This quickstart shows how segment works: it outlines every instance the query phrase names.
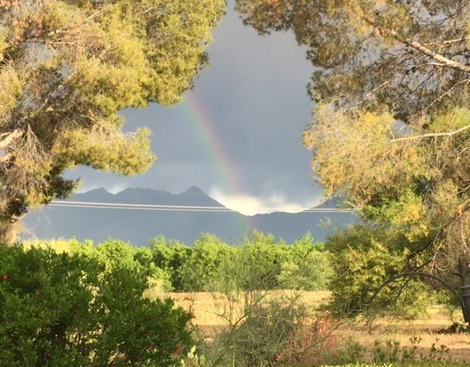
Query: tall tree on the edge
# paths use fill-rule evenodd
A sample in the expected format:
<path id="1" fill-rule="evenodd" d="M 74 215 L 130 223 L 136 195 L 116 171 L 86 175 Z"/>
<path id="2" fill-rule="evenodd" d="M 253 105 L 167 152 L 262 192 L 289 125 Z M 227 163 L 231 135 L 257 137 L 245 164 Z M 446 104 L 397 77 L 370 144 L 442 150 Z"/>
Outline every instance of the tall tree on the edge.
<path id="1" fill-rule="evenodd" d="M 211 39 L 210 32 L 223 14 L 225 3 L 221 0 L 82 0 L 78 1 L 56 0 L 0 0 L 0 242 L 8 242 L 14 238 L 13 224 L 25 213 L 27 206 L 47 203 L 55 197 L 63 198 L 70 194 L 77 183 L 63 178 L 61 173 L 78 165 L 87 165 L 97 169 L 116 172 L 126 175 L 145 171 L 155 159 L 149 149 L 149 131 L 145 128 L 129 134 L 122 134 L 123 119 L 116 112 L 127 107 L 145 107 L 150 101 L 170 106 L 177 102 L 184 91 L 190 87 L 197 71 L 207 63 L 205 48 Z"/>
<path id="2" fill-rule="evenodd" d="M 416 270 L 442 275 L 455 271 L 459 259 L 470 260 L 470 3 L 466 0 L 440 1 L 436 0 L 237 0 L 237 9 L 246 23 L 261 32 L 293 30 L 299 44 L 308 47 L 307 57 L 316 68 L 311 81 L 311 94 L 317 103 L 313 120 L 304 133 L 304 144 L 313 150 L 312 168 L 327 194 L 342 194 L 360 211 L 369 229 L 382 232 L 373 241 L 382 241 L 384 246 L 405 260 L 403 266 L 383 271 L 382 281 L 397 273 Z"/>

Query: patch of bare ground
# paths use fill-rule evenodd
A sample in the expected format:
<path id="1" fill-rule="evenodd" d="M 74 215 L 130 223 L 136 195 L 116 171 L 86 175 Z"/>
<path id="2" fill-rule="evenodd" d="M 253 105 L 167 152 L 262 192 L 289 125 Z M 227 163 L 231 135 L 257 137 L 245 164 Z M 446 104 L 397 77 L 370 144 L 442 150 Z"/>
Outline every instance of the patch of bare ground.
<path id="1" fill-rule="evenodd" d="M 405 349 L 428 358 L 434 353 L 434 358 L 449 359 L 460 361 L 470 361 L 470 333 L 442 333 L 443 329 L 448 331 L 453 322 L 443 309 L 436 306 L 429 310 L 429 317 L 410 321 L 399 321 L 391 319 L 378 319 L 371 322 L 337 322 L 327 317 L 322 317 L 311 320 L 311 324 L 305 326 L 306 334 L 314 334 L 317 339 L 326 336 L 319 347 L 334 354 L 342 349 L 347 348 L 351 341 L 365 348 L 367 357 L 376 342 L 381 341 L 384 346 L 387 340 L 400 343 L 400 350 Z M 219 332 L 242 317 L 247 295 L 241 292 L 237 298 L 227 298 L 225 294 L 206 292 L 197 293 L 172 293 L 168 294 L 179 305 L 192 312 L 194 316 L 193 324 L 206 339 L 210 340 Z M 317 307 L 328 300 L 330 292 L 301 292 L 298 300 L 312 307 Z M 266 297 L 275 297 L 279 295 L 295 295 L 294 291 L 276 291 L 267 293 Z M 312 338 L 306 335 L 307 340 Z"/>

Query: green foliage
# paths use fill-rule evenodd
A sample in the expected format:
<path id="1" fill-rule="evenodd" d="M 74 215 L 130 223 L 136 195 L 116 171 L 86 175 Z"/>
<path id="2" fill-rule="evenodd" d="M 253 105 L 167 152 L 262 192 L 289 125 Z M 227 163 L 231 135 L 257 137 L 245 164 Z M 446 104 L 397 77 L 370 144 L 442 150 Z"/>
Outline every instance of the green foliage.
<path id="1" fill-rule="evenodd" d="M 147 278 L 150 283 L 155 287 L 160 286 L 164 292 L 172 290 L 169 274 L 163 269 L 157 266 L 153 261 L 153 255 L 151 250 L 147 248 L 136 248 L 127 243 L 117 240 L 107 240 L 106 242 L 99 244 L 94 248 L 92 241 L 85 241 L 83 244 L 76 241 L 71 241 L 70 252 L 85 255 L 96 260 L 104 266 L 106 270 L 111 271 L 114 269 L 124 269 L 141 275 Z"/>
<path id="2" fill-rule="evenodd" d="M 177 241 L 167 240 L 161 236 L 151 240 L 148 247 L 137 248 L 118 240 L 108 240 L 95 246 L 92 241 L 79 242 L 75 240 L 42 242 L 34 241 L 27 243 L 28 247 L 50 247 L 59 252 L 68 252 L 87 256 L 101 263 L 107 271 L 117 268 L 124 268 L 146 277 L 154 286 L 162 291 L 196 291 L 259 290 L 288 289 L 305 290 L 326 290 L 333 275 L 329 252 L 322 243 L 314 243 L 310 233 L 289 245 L 281 240 L 277 241 L 272 235 L 266 235 L 260 232 L 253 232 L 245 237 L 242 243 L 234 245 L 226 244 L 214 235 L 204 233 L 190 246 L 186 246 Z"/>
<path id="3" fill-rule="evenodd" d="M 448 108 L 468 106 L 468 86 L 464 84 L 470 74 L 468 47 L 469 11 L 466 0 L 439 1 L 351 0 L 347 1 L 315 0 L 236 0 L 236 7 L 245 24 L 252 26 L 262 34 L 278 31 L 293 30 L 299 45 L 308 47 L 307 57 L 316 69 L 312 76 L 311 93 L 314 99 L 326 101 L 335 101 L 338 108 L 346 110 L 352 106 L 362 105 L 364 112 L 380 113 L 385 105 L 394 117 L 406 123 L 417 124 L 416 119 L 425 114 Z M 444 17 L 449 22 L 441 22 Z"/>
<path id="4" fill-rule="evenodd" d="M 226 249 L 223 253 L 223 259 L 219 264 L 218 270 L 214 273 L 213 290 L 224 291 L 228 289 L 249 290 L 295 289 L 304 290 L 314 290 L 327 289 L 332 274 L 330 265 L 328 252 L 324 251 L 321 245 L 312 243 L 312 238 L 309 234 L 289 245 L 282 241 L 276 241 L 272 235 L 255 231 L 246 236 L 241 244 L 230 247 L 226 245 Z"/>
<path id="5" fill-rule="evenodd" d="M 190 315 L 175 306 L 171 300 L 150 300 L 142 297 L 148 286 L 146 278 L 124 267 L 115 267 L 108 269 L 100 262 L 87 256 L 80 255 L 58 254 L 51 250 L 33 248 L 26 250 L 20 247 L 0 247 L 0 347 L 2 351 L 0 358 L 0 366 L 155 366 L 172 366 L 178 363 L 172 355 L 178 345 L 191 343 L 186 327 Z"/>
<path id="6" fill-rule="evenodd" d="M 449 359 L 449 348 L 437 339 L 430 347 L 426 347 L 420 344 L 423 339 L 416 337 L 410 337 L 411 347 L 400 346 L 400 342 L 392 339 L 376 339 L 371 346 L 362 346 L 350 338 L 346 339 L 345 345 L 336 350 L 334 354 L 330 351 L 330 355 L 322 358 L 324 365 L 333 366 L 339 365 L 344 366 L 426 366 L 461 366 L 466 364 L 463 362 L 451 362 Z M 374 363 L 369 364 L 364 362 L 370 360 Z"/>
<path id="7" fill-rule="evenodd" d="M 332 251 L 338 278 L 333 283 L 335 302 L 340 299 L 348 310 L 363 310 L 361 303 L 380 283 L 401 272 L 420 271 L 447 279 L 456 269 L 459 258 L 470 264 L 468 246 L 470 235 L 470 112 L 469 98 L 470 58 L 468 37 L 470 10 L 467 0 L 436 1 L 355 0 L 345 1 L 315 0 L 237 0 L 236 8 L 245 22 L 264 34 L 274 31 L 293 30 L 299 45 L 307 47 L 307 57 L 314 66 L 310 93 L 317 104 L 313 112 L 313 120 L 303 134 L 304 145 L 312 151 L 312 169 L 326 194 L 345 198 L 345 204 L 357 209 L 365 223 L 355 234 L 348 232 L 345 240 L 338 236 L 329 242 L 337 243 L 344 240 L 345 244 Z M 391 293 L 397 296 L 415 292 L 420 286 L 414 279 L 383 288 L 384 294 Z"/>
<path id="8" fill-rule="evenodd" d="M 410 132 L 411 136 L 400 138 L 394 137 L 392 120 L 368 113 L 361 110 L 336 111 L 332 105 L 324 106 L 317 107 L 316 119 L 304 135 L 306 144 L 313 148 L 314 158 L 312 166 L 327 194 L 340 194 L 347 199 L 349 204 L 357 207 L 364 220 L 386 228 L 393 238 L 402 237 L 402 247 L 406 246 L 419 257 L 424 254 L 433 259 L 431 267 L 442 275 L 454 271 L 459 258 L 467 256 L 466 239 L 470 233 L 469 200 L 468 186 L 470 178 L 468 170 L 462 168 L 462 163 L 470 160 L 468 149 L 470 130 L 444 138 L 446 133 L 441 129 L 458 129 L 468 125 L 468 110 L 458 109 L 431 117 L 425 126 L 435 134 L 444 134 L 442 138 L 422 139 Z M 427 246 L 431 241 L 433 246 Z"/>
<path id="9" fill-rule="evenodd" d="M 389 339 L 384 340 L 386 341 L 379 340 L 375 340 L 372 350 L 372 358 L 375 363 L 390 363 L 398 361 L 399 357 L 400 348 L 400 343 L 396 341 Z"/>
<path id="10" fill-rule="evenodd" d="M 275 289 L 279 286 L 277 278 L 281 271 L 281 265 L 287 254 L 287 246 L 283 241 L 277 242 L 273 236 L 269 234 L 267 235 L 260 232 L 254 231 L 245 238 L 239 252 L 239 257 L 236 262 L 236 266 L 241 270 L 240 279 L 243 289 L 249 290 L 268 289 Z"/>
<path id="11" fill-rule="evenodd" d="M 184 284 L 184 290 L 190 291 L 194 290 L 203 291 L 217 290 L 217 283 L 220 272 L 223 271 L 223 266 L 226 262 L 227 257 L 231 251 L 230 247 L 215 236 L 210 234 L 202 234 L 193 244 L 191 250 L 191 254 L 180 269 L 180 273 Z"/>
<path id="12" fill-rule="evenodd" d="M 167 242 L 164 237 L 158 237 L 150 241 L 149 246 L 152 253 L 152 260 L 156 267 L 162 269 L 165 273 L 169 274 L 169 278 L 174 290 L 180 291 L 186 288 L 181 270 L 191 254 L 191 248 L 186 246 L 177 241 L 171 241 Z"/>
<path id="13" fill-rule="evenodd" d="M 325 250 L 324 244 L 320 243 L 316 243 L 312 245 L 312 240 L 311 236 L 308 232 L 304 237 L 292 243 L 289 248 L 289 258 L 285 261 L 281 263 L 281 271 L 277 277 L 280 289 L 322 290 L 329 289 L 330 281 L 334 275 L 330 257 L 330 252 Z"/>
<path id="14" fill-rule="evenodd" d="M 299 356 L 316 354 L 312 347 L 319 338 L 318 333 L 311 333 L 310 323 L 314 314 L 307 304 L 302 301 L 300 295 L 294 293 L 289 295 L 285 292 L 255 291 L 227 287 L 224 291 L 213 294 L 214 305 L 218 308 L 217 316 L 228 326 L 218 330 L 214 337 L 209 340 L 204 332 L 195 325 L 194 332 L 198 338 L 196 346 L 182 361 L 184 366 L 193 367 L 211 366 L 213 367 L 246 366 L 301 365 Z"/>
<path id="15" fill-rule="evenodd" d="M 13 108 L 15 107 L 18 96 L 21 94 L 22 87 L 22 83 L 19 76 L 13 67 L 9 66 L 4 68 L 0 74 L 0 85 L 4 86 L 0 92 L 0 114 L 5 115 L 10 114 Z M 1 43 L 0 46 L 1 49 Z"/>
<path id="16" fill-rule="evenodd" d="M 409 248 L 403 245 L 401 239 L 396 239 L 386 230 L 377 228 L 373 229 L 366 225 L 361 225 L 338 232 L 330 237 L 326 244 L 331 254 L 331 262 L 335 275 L 331 282 L 330 288 L 333 296 L 329 308 L 335 315 L 354 317 L 361 313 L 365 313 L 371 316 L 383 315 L 391 315 L 401 318 L 414 318 L 425 313 L 427 307 L 433 298 L 431 290 L 421 282 L 414 279 L 399 279 L 395 282 L 386 283 L 392 278 L 407 271 L 410 266 L 409 257 Z"/>
<path id="17" fill-rule="evenodd" d="M 340 347 L 335 350 L 325 349 L 327 350 L 320 350 L 321 360 L 326 361 L 328 365 L 349 365 L 353 363 L 360 365 L 362 365 L 358 362 L 364 360 L 364 355 L 367 349 L 350 336 L 344 340 L 344 345 Z"/>
<path id="18" fill-rule="evenodd" d="M 376 114 L 361 110 L 345 112 L 341 110 L 337 110 L 331 105 L 318 104 L 315 109 L 315 120 L 304 132 L 304 144 L 313 151 L 314 159 L 312 167 L 327 195 L 337 193 L 348 198 L 351 202 L 362 204 L 380 195 L 397 196 L 403 190 L 409 187 L 418 178 L 427 176 L 417 149 L 412 143 L 392 143 L 393 130 L 395 122 L 393 116 L 387 111 Z"/>
<path id="19" fill-rule="evenodd" d="M 321 244 L 314 244 L 312 237 L 308 234 L 290 245 L 281 240 L 277 241 L 273 236 L 254 231 L 245 237 L 242 243 L 233 245 L 228 245 L 213 235 L 203 234 L 195 241 L 191 247 L 187 247 L 177 242 L 167 241 L 162 237 L 158 237 L 152 240 L 149 246 L 153 255 L 153 263 L 169 275 L 174 291 L 224 291 L 228 289 L 249 290 L 294 289 L 309 290 L 327 289 L 332 274 L 328 253 Z"/>
<path id="20" fill-rule="evenodd" d="M 207 65 L 206 47 L 211 40 L 210 33 L 223 14 L 225 3 L 221 0 L 177 0 L 57 1 L 1 0 L 0 5 L 0 141 L 0 170 L 3 188 L 0 194 L 0 220 L 8 223 L 16 220 L 26 211 L 26 207 L 49 203 L 52 199 L 66 197 L 79 183 L 62 177 L 64 172 L 79 165 L 87 165 L 97 169 L 128 175 L 142 172 L 152 164 L 155 158 L 150 151 L 149 130 L 139 129 L 133 133 L 122 133 L 123 119 L 118 112 L 129 107 L 146 107 L 149 101 L 171 106 L 179 101 L 183 92 L 192 86 L 194 80 L 201 68 Z"/>

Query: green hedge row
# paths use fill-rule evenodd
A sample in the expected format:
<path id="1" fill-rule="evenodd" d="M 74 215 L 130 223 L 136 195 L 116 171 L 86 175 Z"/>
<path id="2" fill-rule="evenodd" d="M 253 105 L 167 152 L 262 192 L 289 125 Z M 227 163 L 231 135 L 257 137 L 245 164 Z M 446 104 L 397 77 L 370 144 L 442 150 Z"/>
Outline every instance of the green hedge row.
<path id="1" fill-rule="evenodd" d="M 282 289 L 321 290 L 327 289 L 332 275 L 329 253 L 325 251 L 323 243 L 314 243 L 309 233 L 291 244 L 276 239 L 271 235 L 266 235 L 260 232 L 253 232 L 236 244 L 227 244 L 212 234 L 203 234 L 189 247 L 177 241 L 167 240 L 163 237 L 158 237 L 150 241 L 149 246 L 137 248 L 118 240 L 109 240 L 96 246 L 90 241 L 80 242 L 72 240 L 68 244 L 60 246 L 64 250 L 74 253 L 86 254 L 109 267 L 119 266 L 143 273 L 159 282 L 164 291 L 223 291 L 229 286 L 244 290 L 261 289 L 265 290 Z"/>

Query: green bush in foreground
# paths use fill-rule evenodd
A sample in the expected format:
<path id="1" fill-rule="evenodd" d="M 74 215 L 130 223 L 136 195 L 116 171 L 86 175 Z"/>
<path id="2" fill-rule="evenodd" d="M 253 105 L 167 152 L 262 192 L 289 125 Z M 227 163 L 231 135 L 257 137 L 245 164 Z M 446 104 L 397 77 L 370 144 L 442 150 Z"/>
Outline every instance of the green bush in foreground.
<path id="1" fill-rule="evenodd" d="M 147 284 L 146 278 L 125 268 L 117 267 L 106 271 L 99 262 L 86 256 L 58 254 L 51 250 L 32 248 L 26 251 L 21 247 L 0 247 L 0 367 L 95 366 L 157 366 L 161 367 L 175 365 L 179 363 L 174 356 L 190 339 L 186 326 L 190 316 L 180 308 L 175 308 L 172 300 L 152 301 L 143 297 Z"/>

